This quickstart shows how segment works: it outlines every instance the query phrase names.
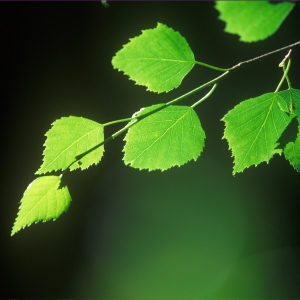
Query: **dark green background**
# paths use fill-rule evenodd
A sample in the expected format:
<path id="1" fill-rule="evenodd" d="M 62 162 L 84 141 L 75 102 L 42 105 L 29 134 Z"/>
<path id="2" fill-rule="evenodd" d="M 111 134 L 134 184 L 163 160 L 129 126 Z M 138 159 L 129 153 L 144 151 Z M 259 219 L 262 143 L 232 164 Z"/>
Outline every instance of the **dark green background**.
<path id="1" fill-rule="evenodd" d="M 2 138 L 3 154 L 1 212 L 1 270 L 3 275 L 0 292 L 1 298 L 66 298 L 139 299 L 268 298 L 300 298 L 299 190 L 300 176 L 283 157 L 275 156 L 270 163 L 248 168 L 243 174 L 232 175 L 233 160 L 226 141 L 222 139 L 224 125 L 220 120 L 227 112 L 242 100 L 275 90 L 283 72 L 278 66 L 286 51 L 271 56 L 250 65 L 226 78 L 211 97 L 196 109 L 207 136 L 204 151 L 199 160 L 165 172 L 136 171 L 122 164 L 123 136 L 108 144 L 101 164 L 84 172 L 74 171 L 65 178 L 73 199 L 69 211 L 57 220 L 31 226 L 10 238 L 10 233 L 24 190 L 35 177 L 34 172 L 41 166 L 44 135 L 54 120 L 63 116 L 82 116 L 103 123 L 130 116 L 142 107 L 170 100 L 215 77 L 219 73 L 196 66 L 176 91 L 159 95 L 147 92 L 145 87 L 137 86 L 111 67 L 111 58 L 130 38 L 140 34 L 141 30 L 155 27 L 158 21 L 180 32 L 187 40 L 197 60 L 224 68 L 295 42 L 299 40 L 300 6 L 296 6 L 276 34 L 265 41 L 251 44 L 239 43 L 238 37 L 223 32 L 225 24 L 217 19 L 218 15 L 213 2 L 114 2 L 106 9 L 100 2 L 46 3 L 0 3 L 1 74 Z M 293 50 L 290 78 L 294 88 L 300 89 L 300 46 Z M 192 103 L 200 98 L 200 93 L 184 103 Z M 118 130 L 117 126 L 106 130 L 106 136 Z"/>

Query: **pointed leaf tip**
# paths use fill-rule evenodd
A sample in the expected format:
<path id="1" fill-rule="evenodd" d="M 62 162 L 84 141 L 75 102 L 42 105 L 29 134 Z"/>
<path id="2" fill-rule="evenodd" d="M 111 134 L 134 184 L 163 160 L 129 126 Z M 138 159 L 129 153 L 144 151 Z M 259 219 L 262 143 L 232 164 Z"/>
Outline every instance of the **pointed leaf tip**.
<path id="1" fill-rule="evenodd" d="M 64 212 L 68 209 L 71 201 L 71 197 L 67 186 L 62 186 L 61 178 L 57 176 L 44 176 L 36 179 L 28 186 L 24 193 L 19 210 L 18 214 L 12 229 L 11 235 L 13 235 L 21 229 L 34 223 L 42 221 L 47 221 L 51 219 L 55 220 Z"/>
<path id="2" fill-rule="evenodd" d="M 69 117 L 64 117 L 55 121 L 52 125 L 51 129 L 46 133 L 45 149 L 43 153 L 44 156 L 42 165 L 36 174 L 43 174 L 48 172 L 60 170 L 64 171 L 71 165 L 70 169 L 71 171 L 77 169 L 83 170 L 94 164 L 98 164 L 104 154 L 104 145 L 90 152 L 79 161 L 72 165 L 70 164 L 75 161 L 76 157 L 91 149 L 104 141 L 104 134 L 103 125 L 88 119 L 80 117 L 71 116 Z"/>
<path id="3" fill-rule="evenodd" d="M 225 126 L 224 136 L 228 142 L 234 158 L 234 166 L 233 173 L 241 172 L 246 168 L 252 165 L 257 165 L 264 161 L 268 162 L 271 158 L 280 149 L 275 149 L 278 145 L 277 141 L 292 119 L 287 113 L 282 110 L 284 99 L 277 93 L 268 93 L 242 102 L 236 106 L 225 115 L 223 119 Z"/>

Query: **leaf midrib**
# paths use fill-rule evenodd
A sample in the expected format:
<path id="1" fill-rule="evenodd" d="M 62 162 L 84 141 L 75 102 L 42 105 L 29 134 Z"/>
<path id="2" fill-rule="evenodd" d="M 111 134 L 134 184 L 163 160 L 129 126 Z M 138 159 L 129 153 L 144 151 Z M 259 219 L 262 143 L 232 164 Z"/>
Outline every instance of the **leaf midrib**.
<path id="1" fill-rule="evenodd" d="M 190 112 L 190 109 L 188 109 L 181 117 L 176 120 L 176 122 L 171 125 L 164 133 L 155 140 L 146 148 L 136 157 L 131 161 L 133 162 L 137 159 L 145 152 L 149 150 L 153 145 L 159 141 L 161 141 L 162 137 L 167 134 L 167 132 L 173 128 L 176 124 L 184 118 L 186 114 Z"/>

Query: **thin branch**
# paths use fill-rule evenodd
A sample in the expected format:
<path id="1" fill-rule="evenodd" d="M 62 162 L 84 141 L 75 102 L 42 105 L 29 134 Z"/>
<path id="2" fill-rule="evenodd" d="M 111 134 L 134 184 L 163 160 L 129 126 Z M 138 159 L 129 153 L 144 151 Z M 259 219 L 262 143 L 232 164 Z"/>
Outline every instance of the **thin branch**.
<path id="1" fill-rule="evenodd" d="M 231 68 L 230 70 L 232 70 L 238 67 L 239 67 L 244 64 L 250 63 L 254 61 L 258 60 L 275 53 L 282 51 L 286 49 L 291 48 L 300 44 L 300 41 L 297 42 L 292 44 L 281 48 L 267 53 L 262 55 L 246 61 L 241 62 Z"/>
<path id="2" fill-rule="evenodd" d="M 129 121 L 129 123 L 118 131 L 113 134 L 100 143 L 89 150 L 75 157 L 75 161 L 73 161 L 63 173 L 64 174 L 70 167 L 72 165 L 78 161 L 91 152 L 102 146 L 108 142 L 108 141 L 112 140 L 124 132 L 140 120 L 162 109 L 167 106 L 174 104 L 191 95 L 213 84 L 214 85 L 210 92 L 201 99 L 200 102 L 201 102 L 210 96 L 217 86 L 217 82 L 218 83 L 234 71 L 239 67 L 245 64 L 250 63 L 263 58 L 270 55 L 298 45 L 300 44 L 300 40 L 298 42 L 267 53 L 249 60 L 241 62 L 234 66 L 229 69 L 224 69 L 226 72 L 210 81 L 181 96 L 165 104 L 165 106 L 162 106 L 148 113 L 141 116 L 137 116 L 130 118 L 113 121 L 103 125 L 106 126 L 111 125 L 116 123 Z M 286 76 L 290 65 L 290 61 L 288 66 L 284 73 L 283 80 Z M 199 100 L 196 104 L 198 104 Z"/>

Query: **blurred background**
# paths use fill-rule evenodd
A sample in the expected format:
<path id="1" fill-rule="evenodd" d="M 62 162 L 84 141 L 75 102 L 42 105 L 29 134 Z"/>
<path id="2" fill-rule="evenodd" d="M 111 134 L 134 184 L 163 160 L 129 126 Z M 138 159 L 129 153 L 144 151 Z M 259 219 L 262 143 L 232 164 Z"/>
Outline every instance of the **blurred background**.
<path id="1" fill-rule="evenodd" d="M 215 77 L 218 72 L 195 66 L 178 89 L 169 93 L 157 94 L 147 92 L 145 87 L 137 86 L 125 76 L 113 69 L 111 63 L 112 56 L 132 37 L 139 35 L 143 29 L 155 28 L 158 21 L 172 27 L 186 38 L 197 60 L 224 68 L 298 41 L 300 6 L 296 5 L 277 33 L 265 41 L 249 44 L 238 42 L 238 36 L 222 32 L 226 24 L 219 20 L 213 2 L 110 2 L 107 8 L 99 2 L 75 2 L 37 3 L 8 2 L 0 4 L 0 47 L 2 121 L 1 132 L 3 155 L 0 239 L 2 280 L 0 298 L 77 298 L 120 299 L 237 299 L 258 298 L 263 299 L 300 298 L 299 184 L 300 176 L 282 156 L 275 156 L 270 163 L 248 168 L 243 174 L 232 175 L 233 160 L 226 141 L 222 140 L 224 125 L 220 120 L 226 113 L 242 100 L 275 90 L 283 72 L 278 66 L 287 51 L 275 54 L 248 66 L 226 78 L 210 98 L 196 109 L 207 137 L 203 154 L 197 161 L 163 172 L 138 171 L 122 164 L 123 136 L 107 144 L 102 162 L 84 172 L 74 171 L 65 177 L 73 200 L 68 211 L 57 220 L 33 225 L 10 238 L 10 233 L 24 190 L 36 178 L 34 174 L 41 164 L 45 133 L 57 118 L 70 115 L 81 116 L 103 123 L 130 116 L 142 107 L 162 102 L 167 102 Z M 293 48 L 290 79 L 294 88 L 300 89 L 300 46 Z M 183 103 L 190 104 L 202 97 L 206 90 Z M 116 125 L 104 131 L 107 137 L 120 128 Z"/>

